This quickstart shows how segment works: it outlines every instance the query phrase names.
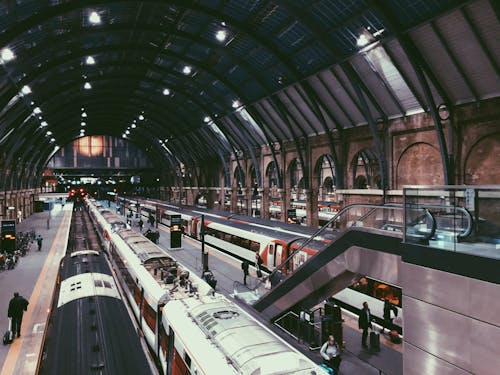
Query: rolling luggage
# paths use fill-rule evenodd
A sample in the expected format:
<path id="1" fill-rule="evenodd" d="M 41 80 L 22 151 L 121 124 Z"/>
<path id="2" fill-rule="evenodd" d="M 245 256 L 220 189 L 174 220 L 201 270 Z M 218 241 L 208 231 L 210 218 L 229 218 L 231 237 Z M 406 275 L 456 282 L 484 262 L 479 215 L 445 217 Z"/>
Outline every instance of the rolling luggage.
<path id="1" fill-rule="evenodd" d="M 335 373 L 335 371 L 327 365 L 325 364 L 321 364 L 320 366 L 322 370 L 324 370 L 325 373 L 330 375 L 334 375 Z"/>
<path id="2" fill-rule="evenodd" d="M 373 331 L 371 332 L 370 333 L 370 345 L 371 349 L 376 350 L 380 350 L 380 337 L 379 333 Z"/>
<path id="3" fill-rule="evenodd" d="M 389 337 L 392 343 L 396 343 L 397 344 L 401 343 L 401 339 L 397 331 L 395 330 L 391 330 L 389 333 Z"/>
<path id="4" fill-rule="evenodd" d="M 8 329 L 5 333 L 3 337 L 3 344 L 6 345 L 12 343 L 13 339 L 12 324 L 12 318 L 9 317 L 8 320 Z"/>

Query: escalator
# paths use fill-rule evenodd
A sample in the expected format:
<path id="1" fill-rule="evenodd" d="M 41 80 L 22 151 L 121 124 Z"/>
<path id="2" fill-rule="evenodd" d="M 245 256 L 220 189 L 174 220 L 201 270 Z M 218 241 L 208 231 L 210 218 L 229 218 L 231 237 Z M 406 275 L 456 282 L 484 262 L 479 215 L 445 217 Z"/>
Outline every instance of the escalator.
<path id="1" fill-rule="evenodd" d="M 239 293 L 235 286 L 235 297 L 245 299 L 267 319 L 272 320 L 294 307 L 304 310 L 311 308 L 332 295 L 350 286 L 362 275 L 393 285 L 401 285 L 400 275 L 403 249 L 403 228 L 406 228 L 406 241 L 428 245 L 430 241 L 442 232 L 437 226 L 436 219 L 429 209 L 421 206 L 412 217 L 405 216 L 402 205 L 389 204 L 387 205 L 354 205 L 346 207 L 312 237 L 311 240 L 320 235 L 333 226 L 341 230 L 335 241 L 329 244 L 296 270 L 292 269 L 293 259 L 300 251 L 301 247 L 307 246 L 307 240 L 270 274 L 269 279 L 273 283 L 260 284 L 250 293 Z M 472 226 L 472 218 L 465 209 L 454 208 L 462 214 L 464 224 L 456 231 L 456 237 L 464 237 L 468 235 Z M 252 297 L 249 301 L 248 294 Z"/>
<path id="2" fill-rule="evenodd" d="M 316 255 L 254 303 L 253 307 L 267 319 L 272 320 L 281 314 L 298 305 L 303 309 L 309 309 L 328 297 L 352 285 L 362 274 L 394 285 L 400 285 L 399 274 L 401 263 L 401 250 L 402 235 L 398 233 L 381 233 L 381 231 L 370 228 L 351 228 L 343 233 L 337 240 Z"/>

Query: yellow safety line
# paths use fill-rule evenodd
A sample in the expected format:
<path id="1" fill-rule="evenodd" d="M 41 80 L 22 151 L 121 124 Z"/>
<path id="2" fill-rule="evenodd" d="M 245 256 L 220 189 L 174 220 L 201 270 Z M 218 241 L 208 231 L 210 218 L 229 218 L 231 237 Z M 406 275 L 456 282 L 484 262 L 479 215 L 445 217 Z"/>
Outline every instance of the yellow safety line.
<path id="1" fill-rule="evenodd" d="M 65 223 L 67 215 L 71 215 L 72 211 L 67 210 L 64 214 L 61 224 L 57 232 L 56 236 L 43 267 L 41 271 L 29 300 L 30 304 L 28 310 L 24 316 L 23 321 L 26 322 L 22 327 L 22 333 L 20 339 L 15 339 L 11 345 L 5 361 L 2 368 L 0 375 L 11 375 L 14 371 L 17 363 L 26 329 L 26 327 L 31 327 L 32 321 L 31 323 L 32 316 L 36 306 L 38 305 L 38 300 L 42 286 L 45 280 L 49 267 L 51 266 L 56 253 L 62 239 L 62 232 L 67 229 Z"/>

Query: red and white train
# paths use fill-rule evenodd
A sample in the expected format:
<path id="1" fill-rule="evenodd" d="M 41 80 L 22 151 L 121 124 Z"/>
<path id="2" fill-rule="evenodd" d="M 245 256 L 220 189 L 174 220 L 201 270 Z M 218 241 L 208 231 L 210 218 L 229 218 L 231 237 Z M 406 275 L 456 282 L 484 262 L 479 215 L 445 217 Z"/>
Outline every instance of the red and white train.
<path id="1" fill-rule="evenodd" d="M 129 229 L 124 221 L 108 209 L 89 199 L 87 203 L 90 214 L 94 219 L 99 233 L 108 250 L 112 264 L 145 338 L 160 364 L 162 374 L 172 375 L 199 374 L 213 375 L 228 374 L 322 374 L 320 367 L 282 340 L 236 305 L 214 290 L 198 277 L 192 274 L 162 249 L 140 234 Z"/>
<path id="2" fill-rule="evenodd" d="M 148 201 L 140 201 L 140 214 L 146 217 L 150 215 L 157 216 L 161 223 L 170 226 L 170 215 L 181 215 L 182 223 L 186 235 L 201 241 L 201 216 L 204 215 L 205 231 L 204 235 L 205 243 L 221 251 L 241 260 L 245 259 L 253 264 L 256 258 L 254 254 L 258 251 L 264 262 L 262 267 L 270 271 L 280 265 L 296 249 L 316 231 L 312 228 L 275 222 L 270 226 L 268 221 L 261 219 L 235 215 L 229 213 L 184 206 L 180 207 L 168 204 Z M 311 241 L 296 254 L 290 262 L 286 263 L 287 270 L 282 268 L 282 272 L 288 272 L 297 268 L 320 250 L 326 247 L 334 238 L 334 234 L 330 233 L 326 235 L 322 235 Z M 126 198 L 121 198 L 121 204 L 127 206 L 126 210 L 137 210 L 137 201 Z"/>

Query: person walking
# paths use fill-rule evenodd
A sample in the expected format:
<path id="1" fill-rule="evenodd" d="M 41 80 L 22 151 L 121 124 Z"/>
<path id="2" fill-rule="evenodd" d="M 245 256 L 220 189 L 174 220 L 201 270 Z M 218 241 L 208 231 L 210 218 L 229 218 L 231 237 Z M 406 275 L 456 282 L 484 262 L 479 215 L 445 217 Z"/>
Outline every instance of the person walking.
<path id="1" fill-rule="evenodd" d="M 393 327 L 393 319 L 391 316 L 391 311 L 394 315 L 394 317 L 397 317 L 398 313 L 397 308 L 393 305 L 390 302 L 386 297 L 384 301 L 383 316 L 383 320 L 384 318 L 382 329 L 379 331 L 384 334 L 386 327 L 390 332 Z"/>
<path id="2" fill-rule="evenodd" d="M 10 300 L 8 310 L 8 317 L 12 319 L 12 327 L 13 337 L 17 336 L 20 337 L 21 333 L 21 327 L 23 315 L 23 312 L 27 310 L 27 307 L 29 303 L 24 297 L 20 296 L 18 292 L 14 292 L 14 297 Z"/>
<path id="3" fill-rule="evenodd" d="M 39 234 L 37 238 L 36 239 L 38 247 L 38 251 L 41 251 L 42 246 L 43 242 L 43 239 L 41 235 Z"/>
<path id="4" fill-rule="evenodd" d="M 139 219 L 138 225 L 140 229 L 141 234 L 142 233 L 143 225 L 144 224 L 142 220 L 143 219 Z"/>
<path id="5" fill-rule="evenodd" d="M 260 254 L 258 249 L 255 254 L 256 260 L 255 259 L 257 277 L 260 278 L 262 277 L 261 265 L 263 264 L 263 260 Z"/>
<path id="6" fill-rule="evenodd" d="M 339 370 L 341 358 L 340 356 L 341 350 L 340 352 L 340 347 L 335 340 L 333 335 L 329 335 L 328 340 L 321 346 L 320 353 L 324 360 L 326 365 L 327 365 L 335 371 L 335 374 L 337 374 Z"/>
<path id="7" fill-rule="evenodd" d="M 367 343 L 368 331 L 369 328 L 373 328 L 371 322 L 372 318 L 369 307 L 367 302 L 363 302 L 363 307 L 360 312 L 358 320 L 358 327 L 363 330 L 362 337 L 362 345 L 363 349 L 368 347 Z"/>
<path id="8" fill-rule="evenodd" d="M 243 271 L 244 275 L 243 280 L 243 284 L 246 285 L 247 285 L 246 279 L 249 274 L 249 262 L 246 260 L 244 260 L 241 265 L 241 267 Z"/>

